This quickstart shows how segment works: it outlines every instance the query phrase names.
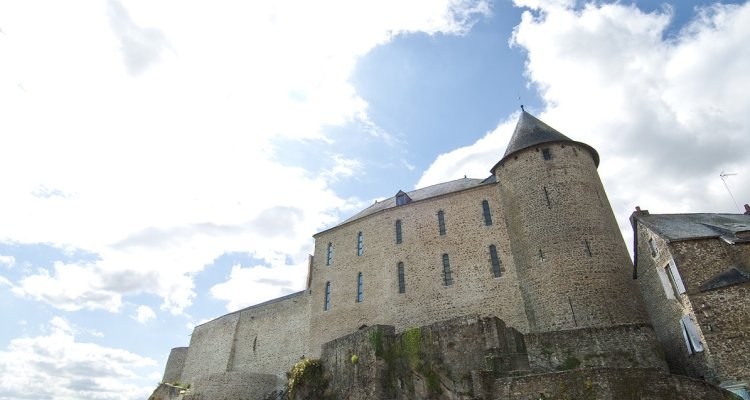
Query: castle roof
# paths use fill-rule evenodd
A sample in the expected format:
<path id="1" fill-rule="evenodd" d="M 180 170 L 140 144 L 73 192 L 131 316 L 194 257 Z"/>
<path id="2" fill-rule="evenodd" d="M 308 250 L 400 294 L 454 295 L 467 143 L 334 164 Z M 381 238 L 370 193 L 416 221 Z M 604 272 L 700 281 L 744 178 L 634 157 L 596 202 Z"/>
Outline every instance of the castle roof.
<path id="1" fill-rule="evenodd" d="M 635 221 L 639 222 L 669 243 L 680 241 L 702 239 L 719 238 L 731 244 L 750 242 L 750 215 L 734 214 L 701 213 L 689 214 L 651 214 L 646 210 L 638 210 L 631 215 L 631 222 L 634 234 L 634 264 L 633 277 L 637 278 L 638 258 L 638 225 Z"/>
<path id="2" fill-rule="evenodd" d="M 699 213 L 697 214 L 655 214 L 637 215 L 636 219 L 651 230 L 669 242 L 709 238 L 720 238 L 731 244 L 742 242 L 750 242 L 750 215 L 732 214 Z"/>
<path id="3" fill-rule="evenodd" d="M 597 167 L 599 163 L 599 156 L 595 149 L 588 145 L 583 143 L 574 141 L 535 117 L 524 110 L 523 109 L 503 157 L 491 170 L 493 174 L 496 168 L 512 155 L 522 150 L 541 144 L 559 142 L 567 142 L 576 144 L 583 147 L 588 150 L 594 160 Z"/>
<path id="4" fill-rule="evenodd" d="M 486 179 L 464 178 L 437 184 L 407 192 L 400 191 L 392 197 L 378 201 L 334 227 L 337 227 L 384 210 L 397 207 L 396 200 L 399 194 L 406 194 L 411 202 L 420 201 L 463 190 L 494 182 L 493 176 Z"/>

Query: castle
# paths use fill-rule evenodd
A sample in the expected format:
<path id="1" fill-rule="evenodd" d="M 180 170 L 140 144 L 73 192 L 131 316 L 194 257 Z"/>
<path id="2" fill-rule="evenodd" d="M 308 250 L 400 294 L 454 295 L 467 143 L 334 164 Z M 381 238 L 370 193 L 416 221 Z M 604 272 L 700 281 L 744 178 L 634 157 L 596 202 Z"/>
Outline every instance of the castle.
<path id="1" fill-rule="evenodd" d="M 315 234 L 315 253 L 310 258 L 306 290 L 240 310 L 195 327 L 189 347 L 172 349 L 163 382 L 191 383 L 192 398 L 261 398 L 286 385 L 286 372 L 303 357 L 322 359 L 331 382 L 329 391 L 339 398 L 411 398 L 514 399 L 563 397 L 569 381 L 579 382 L 578 392 L 598 398 L 628 398 L 723 399 L 728 393 L 713 385 L 730 381 L 738 394 L 750 379 L 748 277 L 750 216 L 733 216 L 735 237 L 741 237 L 732 266 L 716 261 L 716 270 L 677 291 L 669 301 L 683 296 L 680 305 L 661 304 L 663 273 L 671 252 L 683 252 L 673 259 L 687 266 L 693 250 L 669 250 L 649 214 L 635 213 L 637 272 L 631 261 L 597 171 L 599 156 L 594 148 L 569 138 L 523 110 L 507 148 L 487 179 L 460 179 L 396 195 L 374 204 L 330 229 Z M 699 304 L 710 304 L 713 310 L 733 315 L 714 346 L 701 324 L 684 325 L 699 318 Z M 736 303 L 722 307 L 723 295 L 701 295 L 697 286 L 730 287 Z M 396 343 L 416 336 L 419 347 L 408 362 L 397 363 L 405 356 Z M 651 237 L 664 249 L 657 258 L 646 255 Z M 695 353 L 700 345 L 702 362 L 678 354 L 685 345 Z"/>

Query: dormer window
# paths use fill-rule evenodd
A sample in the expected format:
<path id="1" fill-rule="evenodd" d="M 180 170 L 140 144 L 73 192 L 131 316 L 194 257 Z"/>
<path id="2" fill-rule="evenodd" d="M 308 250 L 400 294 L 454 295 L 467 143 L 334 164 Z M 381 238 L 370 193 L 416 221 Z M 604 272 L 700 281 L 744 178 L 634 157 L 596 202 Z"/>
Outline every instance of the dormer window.
<path id="1" fill-rule="evenodd" d="M 407 204 L 411 202 L 411 198 L 404 192 L 403 191 L 399 191 L 396 196 L 396 205 L 399 206 Z"/>

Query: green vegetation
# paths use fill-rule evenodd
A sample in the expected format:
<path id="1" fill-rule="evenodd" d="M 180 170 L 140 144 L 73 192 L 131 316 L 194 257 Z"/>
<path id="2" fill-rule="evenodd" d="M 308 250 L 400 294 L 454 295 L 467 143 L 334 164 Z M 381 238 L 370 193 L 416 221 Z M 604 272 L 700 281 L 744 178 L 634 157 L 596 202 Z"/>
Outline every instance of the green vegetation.
<path id="1" fill-rule="evenodd" d="M 375 352 L 375 356 L 382 358 L 385 354 L 384 350 L 383 337 L 384 333 L 381 328 L 377 328 L 371 331 L 369 336 L 369 340 Z"/>
<path id="2" fill-rule="evenodd" d="M 330 397 L 330 392 L 327 390 L 328 382 L 323 373 L 322 362 L 318 359 L 303 358 L 294 365 L 288 374 L 288 393 L 289 399 L 324 399 Z"/>
<path id="3" fill-rule="evenodd" d="M 358 363 L 359 359 L 358 355 L 354 354 L 351 356 L 351 360 L 352 364 L 356 364 Z"/>

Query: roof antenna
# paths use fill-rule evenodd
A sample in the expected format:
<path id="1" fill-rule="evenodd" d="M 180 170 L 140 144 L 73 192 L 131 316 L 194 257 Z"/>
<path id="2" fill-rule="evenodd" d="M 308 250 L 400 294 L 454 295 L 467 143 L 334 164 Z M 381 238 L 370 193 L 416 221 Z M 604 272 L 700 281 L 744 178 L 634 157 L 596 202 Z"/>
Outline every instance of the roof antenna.
<path id="1" fill-rule="evenodd" d="M 732 194 L 728 185 L 726 181 L 726 177 L 731 176 L 737 175 L 737 173 L 725 173 L 723 170 L 719 175 L 723 182 L 739 213 L 741 213 L 740 209 L 735 199 Z"/>

